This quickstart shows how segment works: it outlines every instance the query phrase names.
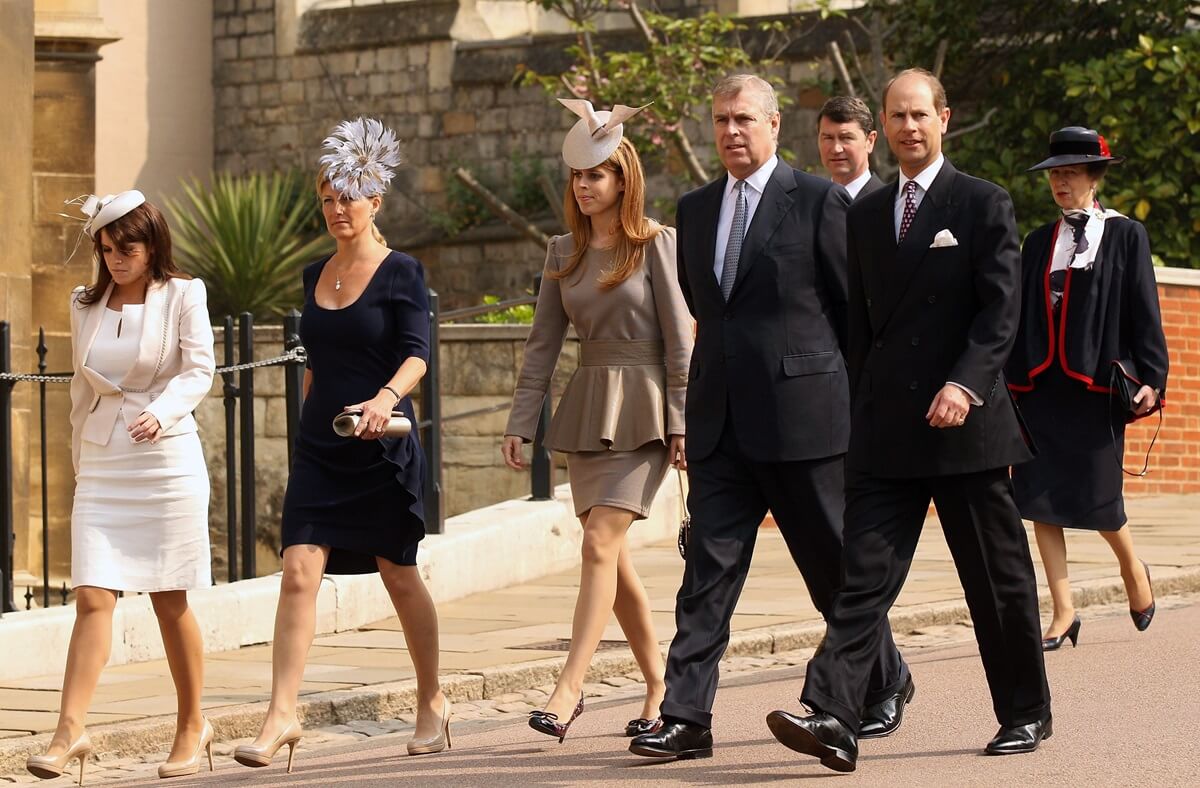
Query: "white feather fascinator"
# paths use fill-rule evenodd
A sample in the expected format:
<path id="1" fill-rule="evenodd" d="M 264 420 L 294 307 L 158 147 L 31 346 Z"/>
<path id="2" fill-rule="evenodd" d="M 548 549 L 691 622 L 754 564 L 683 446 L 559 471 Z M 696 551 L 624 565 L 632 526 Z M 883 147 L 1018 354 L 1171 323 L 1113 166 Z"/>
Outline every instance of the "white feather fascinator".
<path id="1" fill-rule="evenodd" d="M 360 117 L 355 120 L 343 121 L 323 143 L 322 150 L 326 152 L 319 159 L 320 166 L 324 168 L 329 182 L 339 192 L 353 199 L 383 195 L 394 175 L 394 168 L 402 164 L 402 155 L 394 132 L 377 119 Z"/>

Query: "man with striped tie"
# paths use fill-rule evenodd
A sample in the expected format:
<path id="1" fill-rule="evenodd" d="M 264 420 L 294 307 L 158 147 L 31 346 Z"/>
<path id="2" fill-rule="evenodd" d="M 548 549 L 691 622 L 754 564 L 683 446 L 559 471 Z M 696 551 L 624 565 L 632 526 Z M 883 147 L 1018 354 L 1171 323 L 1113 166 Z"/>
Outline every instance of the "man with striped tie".
<path id="1" fill-rule="evenodd" d="M 1012 201 L 1001 186 L 958 172 L 940 151 L 950 115 L 943 86 L 931 72 L 912 68 L 891 79 L 883 93 L 883 132 L 900 165 L 899 181 L 857 200 L 848 216 L 849 367 L 852 402 L 852 433 L 846 460 L 845 580 L 830 609 L 824 643 L 808 667 L 801 701 L 816 713 L 805 716 L 773 710 L 766 720 L 777 740 L 792 749 L 818 758 L 823 766 L 841 772 L 855 771 L 858 752 L 857 716 L 865 697 L 878 641 L 877 624 L 884 621 L 906 578 L 932 500 L 963 586 L 1000 730 L 984 749 L 989 756 L 1030 752 L 1051 735 L 1050 699 L 1043 659 L 1036 584 L 1027 537 L 1012 496 L 1009 466 L 1031 458 L 1002 371 L 1016 334 L 1020 312 L 1020 254 Z"/>
<path id="2" fill-rule="evenodd" d="M 740 74 L 721 81 L 713 90 L 712 121 L 719 156 L 727 172 L 715 181 L 682 197 L 677 208 L 679 281 L 698 327 L 685 406 L 692 523 L 683 578 L 676 605 L 677 632 L 669 652 L 661 730 L 635 738 L 629 749 L 637 755 L 668 758 L 708 757 L 712 753 L 711 712 L 718 679 L 718 664 L 728 643 L 730 619 L 747 574 L 759 526 L 770 509 L 818 610 L 827 611 L 841 577 L 843 488 L 843 457 L 849 438 L 848 380 L 843 355 L 846 344 L 846 210 L 850 200 L 843 187 L 793 169 L 776 156 L 780 117 L 773 87 L 758 77 Z M 860 736 L 886 736 L 900 724 L 904 694 L 912 686 L 885 621 L 879 628 Z"/>

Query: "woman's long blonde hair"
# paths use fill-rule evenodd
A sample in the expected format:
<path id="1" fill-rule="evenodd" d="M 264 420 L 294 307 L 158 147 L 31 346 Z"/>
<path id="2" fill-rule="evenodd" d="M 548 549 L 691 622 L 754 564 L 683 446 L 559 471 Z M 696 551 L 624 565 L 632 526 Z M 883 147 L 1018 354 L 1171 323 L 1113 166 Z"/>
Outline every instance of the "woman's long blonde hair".
<path id="1" fill-rule="evenodd" d="M 644 261 L 645 246 L 663 229 L 661 225 L 644 217 L 645 179 L 639 156 L 628 139 L 622 138 L 614 153 L 598 167 L 612 171 L 624 180 L 624 191 L 620 198 L 618 215 L 619 229 L 612 267 L 603 273 L 598 281 L 602 288 L 610 289 L 619 285 L 630 277 Z M 580 265 L 589 247 L 592 231 L 590 218 L 582 213 L 574 196 L 573 183 L 576 171 L 572 170 L 564 196 L 564 216 L 574 242 L 574 250 L 567 265 L 560 270 L 550 273 L 551 278 L 560 279 L 570 276 Z"/>
<path id="2" fill-rule="evenodd" d="M 321 191 L 324 186 L 329 180 L 327 173 L 328 167 L 324 166 L 319 169 L 316 179 L 315 187 L 319 201 L 321 197 Z M 387 246 L 387 241 L 372 219 L 371 231 L 373 237 L 380 245 Z M 380 197 L 382 203 L 382 195 Z"/>

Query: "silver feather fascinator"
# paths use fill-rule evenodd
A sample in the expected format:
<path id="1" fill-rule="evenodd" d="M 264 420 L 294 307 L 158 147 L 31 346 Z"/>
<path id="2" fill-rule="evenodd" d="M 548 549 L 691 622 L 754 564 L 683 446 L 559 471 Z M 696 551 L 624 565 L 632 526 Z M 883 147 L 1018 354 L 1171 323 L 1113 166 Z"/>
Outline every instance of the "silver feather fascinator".
<path id="1" fill-rule="evenodd" d="M 355 120 L 343 121 L 323 143 L 322 150 L 326 152 L 319 159 L 320 166 L 324 168 L 329 182 L 339 192 L 353 199 L 383 195 L 394 175 L 394 168 L 402 164 L 402 157 L 396 135 L 377 119 L 360 117 Z"/>

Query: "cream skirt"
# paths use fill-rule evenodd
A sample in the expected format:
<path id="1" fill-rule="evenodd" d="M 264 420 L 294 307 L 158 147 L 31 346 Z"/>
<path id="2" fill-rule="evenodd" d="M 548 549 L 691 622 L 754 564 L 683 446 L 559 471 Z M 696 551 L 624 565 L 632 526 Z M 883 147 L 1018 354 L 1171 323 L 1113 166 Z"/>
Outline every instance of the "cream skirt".
<path id="1" fill-rule="evenodd" d="M 72 586 L 93 586 L 115 590 L 143 592 L 196 589 L 211 586 L 211 557 L 208 528 L 209 480 L 199 438 L 195 432 L 160 439 L 157 444 L 131 442 L 123 419 L 118 418 L 107 446 L 82 442 L 72 516 Z"/>

